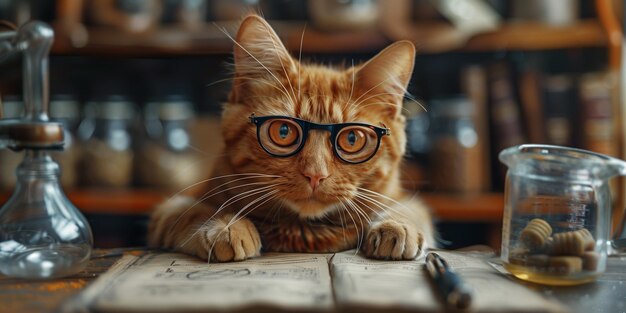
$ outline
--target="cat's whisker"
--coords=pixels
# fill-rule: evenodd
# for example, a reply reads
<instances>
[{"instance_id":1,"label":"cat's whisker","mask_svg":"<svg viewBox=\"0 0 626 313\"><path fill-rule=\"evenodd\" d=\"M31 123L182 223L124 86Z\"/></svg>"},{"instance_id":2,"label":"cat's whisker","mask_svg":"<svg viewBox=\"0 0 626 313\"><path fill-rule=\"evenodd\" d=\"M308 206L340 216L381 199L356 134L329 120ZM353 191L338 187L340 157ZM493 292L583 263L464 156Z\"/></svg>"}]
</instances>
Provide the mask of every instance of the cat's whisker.
<instances>
[{"instance_id":1,"label":"cat's whisker","mask_svg":"<svg viewBox=\"0 0 626 313\"><path fill-rule=\"evenodd\" d=\"M384 212L388 214L390 213L388 212L395 213L404 217L407 217L404 213L397 209L380 201L370 197L368 195L362 194L358 194L354 196L366 202L371 203L375 205Z\"/></svg>"},{"instance_id":2,"label":"cat's whisker","mask_svg":"<svg viewBox=\"0 0 626 313\"><path fill-rule=\"evenodd\" d=\"M371 219L360 209L349 199L346 198L347 205L352 208L359 219L360 223L362 227L362 231L358 241L357 240L357 245L355 253L355 255L360 251L363 244L366 239L367 236L365 232L366 228L361 219L360 216L364 217L368 223L367 225L371 225Z\"/></svg>"},{"instance_id":3,"label":"cat's whisker","mask_svg":"<svg viewBox=\"0 0 626 313\"><path fill-rule=\"evenodd\" d=\"M343 238L344 244L347 244L347 239L345 226L343 212L341 209L340 205L342 205L342 198L337 197L338 202L339 201L337 205L338 206L338 210L337 211L339 216L340 222L342 228Z\"/></svg>"},{"instance_id":4,"label":"cat's whisker","mask_svg":"<svg viewBox=\"0 0 626 313\"><path fill-rule=\"evenodd\" d=\"M372 195L380 197L392 202L395 204L400 206L408 210L410 210L411 209L407 207L402 203L401 203L394 199L385 195L366 188L361 187L357 187L357 190L364 192L366 192Z\"/></svg>"},{"instance_id":5,"label":"cat's whisker","mask_svg":"<svg viewBox=\"0 0 626 313\"><path fill-rule=\"evenodd\" d=\"M352 78L351 87L349 98L346 103L346 105L348 105L352 99L353 95L354 88L355 84L355 80L356 70L354 67L354 59L351 59L351 65L352 63L351 69L352 73L351 74ZM345 106L344 107L345 109Z\"/></svg>"},{"instance_id":6,"label":"cat's whisker","mask_svg":"<svg viewBox=\"0 0 626 313\"><path fill-rule=\"evenodd\" d=\"M281 183L274 180L273 181L269 181L255 182L229 187L209 196L210 193L230 184L240 181L245 180L261 178L266 178L264 177L251 176L253 177L248 177L240 178L230 181L221 184L206 192L199 198L203 201L213 196L224 192L243 187L259 185L277 183Z\"/></svg>"},{"instance_id":7,"label":"cat's whisker","mask_svg":"<svg viewBox=\"0 0 626 313\"><path fill-rule=\"evenodd\" d=\"M217 81L218 82L223 82L229 80L246 80L253 81L253 82L267 85L272 88L282 93L285 97L289 98L289 96L286 92L275 85L274 83L266 81L248 77L241 77L235 76L230 78L224 79ZM269 98L276 98L274 97L266 97Z\"/></svg>"},{"instance_id":8,"label":"cat's whisker","mask_svg":"<svg viewBox=\"0 0 626 313\"><path fill-rule=\"evenodd\" d=\"M348 206L342 201L341 203L344 208L345 208L345 212L346 212L352 221L355 227L355 229L357 233L357 251L359 251L362 244L362 241L364 236L364 232L360 232L359 228L356 221L350 212L350 210Z\"/></svg>"},{"instance_id":9,"label":"cat's whisker","mask_svg":"<svg viewBox=\"0 0 626 313\"><path fill-rule=\"evenodd\" d=\"M214 177L197 182L177 192L171 196L166 199L165 202L171 201L174 198L184 192L192 188L201 184L213 181L219 179L229 178L231 177L246 176L261 175L265 177L279 178L284 176L275 175L271 175L259 173L238 173L234 174L225 175Z\"/></svg>"},{"instance_id":10,"label":"cat's whisker","mask_svg":"<svg viewBox=\"0 0 626 313\"><path fill-rule=\"evenodd\" d=\"M361 200L357 197L353 198L355 199L351 199L355 202L361 205L362 205L363 208L367 208L371 212L377 215L378 218L381 218L385 216L380 212L371 208L368 204Z\"/></svg>"},{"instance_id":11,"label":"cat's whisker","mask_svg":"<svg viewBox=\"0 0 626 313\"><path fill-rule=\"evenodd\" d=\"M288 94L287 88L284 85L272 71L270 70L257 58L244 47L233 38L224 28L220 27L215 23L213 24L223 33L237 46L241 49L253 59L270 74L283 89ZM295 105L295 103L292 98L291 100L294 105Z\"/></svg>"},{"instance_id":12,"label":"cat's whisker","mask_svg":"<svg viewBox=\"0 0 626 313\"><path fill-rule=\"evenodd\" d=\"M363 105L365 106L359 106L362 104L368 101L369 100L379 97L388 95L392 96L396 96L403 97L407 94L396 93L390 92L386 92L382 93L374 94L366 98L362 99L358 102L353 103L353 106L358 106L362 109L363 108L367 106ZM384 102L378 102L373 104L385 104L389 106L393 106L402 107L402 103ZM417 103L425 110L425 109L420 103L415 100L411 100ZM367 105L374 105L371 103Z\"/></svg>"},{"instance_id":13,"label":"cat's whisker","mask_svg":"<svg viewBox=\"0 0 626 313\"><path fill-rule=\"evenodd\" d=\"M371 224L373 221L371 216L365 210L366 207L370 212L375 214L379 217L380 217L380 213L371 209L370 207L365 205L363 202L359 201L357 202L358 199L354 198L356 199L348 199L348 200L354 207L359 209L363 214L365 216L367 216L368 223Z\"/></svg>"},{"instance_id":14,"label":"cat's whisker","mask_svg":"<svg viewBox=\"0 0 626 313\"><path fill-rule=\"evenodd\" d=\"M228 206L232 204L247 198L267 191L281 184L279 183L277 184L270 184L272 185L257 188L239 193L231 197L222 204L207 220L208 221L212 220L215 216ZM203 197L194 202L190 207L186 209L184 213L179 216L179 218L190 210L197 205L201 203L211 197L217 194L224 192L226 190L220 190L219 192L210 195L206 197ZM258 184L267 184L265 183L251 183L245 185ZM233 189L240 186L232 187L230 188Z\"/></svg>"},{"instance_id":15,"label":"cat's whisker","mask_svg":"<svg viewBox=\"0 0 626 313\"><path fill-rule=\"evenodd\" d=\"M407 218L407 216L402 212L388 205L370 197L366 195L362 194L356 194L355 196L362 199L363 200L374 204L378 207L385 212L389 211L397 214L403 217Z\"/></svg>"},{"instance_id":16,"label":"cat's whisker","mask_svg":"<svg viewBox=\"0 0 626 313\"><path fill-rule=\"evenodd\" d=\"M256 199L247 205L238 212L220 232L216 237L208 252L208 257L207 259L210 263L212 253L216 243L222 235L222 233L226 233L226 230L231 226L240 220L244 218L250 213L263 204L276 198L275 195L278 191L276 190L271 192ZM267 198L266 200L258 204L248 212L242 216L235 220L238 214L239 214L255 203L263 199L263 198ZM208 226L208 222L203 223L201 227Z\"/></svg>"},{"instance_id":17,"label":"cat's whisker","mask_svg":"<svg viewBox=\"0 0 626 313\"><path fill-rule=\"evenodd\" d=\"M356 233L357 237L357 252L359 249L360 243L362 235L360 233L359 228L355 220L352 216L353 215L349 212L349 208L344 204L346 203L341 202L342 205L345 210L345 213L348 214L349 217L352 221L355 228Z\"/></svg>"},{"instance_id":18,"label":"cat's whisker","mask_svg":"<svg viewBox=\"0 0 626 313\"><path fill-rule=\"evenodd\" d=\"M233 216L229 222L226 227L229 227L243 219L253 211L264 204L272 200L279 191L275 190L263 195L252 201L241 209ZM248 208L256 204L255 206L247 212L243 213Z\"/></svg>"},{"instance_id":19,"label":"cat's whisker","mask_svg":"<svg viewBox=\"0 0 626 313\"><path fill-rule=\"evenodd\" d=\"M256 182L234 186L235 187L230 187L211 194L214 191L222 187L233 183L238 181L259 178L267 178L264 176L260 176L256 175L258 176L253 176L240 178L224 183L206 192L197 200L191 206L187 208L179 215L170 228L171 231L176 227L181 219L193 208L197 205L206 200L214 196L234 189L258 185L263 185L272 184L272 181L268 182Z\"/></svg>"},{"instance_id":20,"label":"cat's whisker","mask_svg":"<svg viewBox=\"0 0 626 313\"><path fill-rule=\"evenodd\" d=\"M247 198L261 193L266 192L277 186L281 185L279 182L278 184L274 184L267 186L240 193L230 198L220 205L220 206L216 211L211 217L212 218L221 211L228 206L235 203Z\"/></svg>"},{"instance_id":21,"label":"cat's whisker","mask_svg":"<svg viewBox=\"0 0 626 313\"><path fill-rule=\"evenodd\" d=\"M213 238L215 238L212 243L207 252L207 263L210 263L214 248L215 248L215 246L222 236L224 236L228 234L227 232L227 228L223 228L225 229L221 229L218 234ZM215 229L215 227L212 228Z\"/></svg>"},{"instance_id":22,"label":"cat's whisker","mask_svg":"<svg viewBox=\"0 0 626 313\"><path fill-rule=\"evenodd\" d=\"M230 77L228 78L220 79L212 82L204 86L206 87L210 87L223 82L231 81L237 79L234 77Z\"/></svg>"},{"instance_id":23,"label":"cat's whisker","mask_svg":"<svg viewBox=\"0 0 626 313\"><path fill-rule=\"evenodd\" d=\"M298 64L298 98L296 99L300 100L301 98L301 65L302 51L304 35L305 33L307 24L305 22L301 36L300 43L299 51Z\"/></svg>"},{"instance_id":24,"label":"cat's whisker","mask_svg":"<svg viewBox=\"0 0 626 313\"><path fill-rule=\"evenodd\" d=\"M209 153L195 146L190 143L188 143L186 147L192 150L208 157L217 157L217 155Z\"/></svg>"},{"instance_id":25,"label":"cat's whisker","mask_svg":"<svg viewBox=\"0 0 626 313\"><path fill-rule=\"evenodd\" d=\"M278 49L281 44L279 41L278 46L274 39L271 35L271 29L267 28L268 36L271 40L271 41L274 46L274 52L276 52L276 57L277 57L279 61L288 84L291 90L291 94L293 95L294 99L292 100L294 105L297 103L298 98L296 98L295 92L293 86L289 77L289 74L286 69L282 59L278 53Z\"/></svg>"},{"instance_id":26,"label":"cat's whisker","mask_svg":"<svg viewBox=\"0 0 626 313\"><path fill-rule=\"evenodd\" d=\"M356 212L362 216L370 225L372 221L371 219L362 208L358 207L351 199L347 198L346 199L347 204L353 208L355 212Z\"/></svg>"},{"instance_id":27,"label":"cat's whisker","mask_svg":"<svg viewBox=\"0 0 626 313\"><path fill-rule=\"evenodd\" d=\"M370 92L377 88L388 81L389 80L393 78L391 77L388 78L382 81L376 85L372 87L359 96L353 103L343 108L342 113L346 111L345 110L350 108L356 104L360 103L359 100Z\"/></svg>"},{"instance_id":28,"label":"cat's whisker","mask_svg":"<svg viewBox=\"0 0 626 313\"><path fill-rule=\"evenodd\" d=\"M276 217L276 214L281 204L281 202L276 200L268 210L262 222L262 224L266 224L270 216ZM275 220L272 220L272 222L275 222Z\"/></svg>"},{"instance_id":29,"label":"cat's whisker","mask_svg":"<svg viewBox=\"0 0 626 313\"><path fill-rule=\"evenodd\" d=\"M237 202L252 196L254 196L272 189L281 184L273 184L273 185L262 187L241 193L234 196L230 198L226 201L202 224L203 226L210 221L225 208L229 205ZM194 237L199 230L196 230L189 238L182 243L179 247L183 247L190 239ZM200 203L200 200L193 204L196 205ZM202 225L201 227L198 229L202 229Z\"/></svg>"},{"instance_id":30,"label":"cat's whisker","mask_svg":"<svg viewBox=\"0 0 626 313\"><path fill-rule=\"evenodd\" d=\"M360 107L361 110L365 110L367 107L376 105L376 106L380 105L385 106L399 107L400 110L408 115L410 114L410 111L406 108L400 104L397 104L389 102L375 102L371 103L367 103L367 104Z\"/></svg>"}]
</instances>

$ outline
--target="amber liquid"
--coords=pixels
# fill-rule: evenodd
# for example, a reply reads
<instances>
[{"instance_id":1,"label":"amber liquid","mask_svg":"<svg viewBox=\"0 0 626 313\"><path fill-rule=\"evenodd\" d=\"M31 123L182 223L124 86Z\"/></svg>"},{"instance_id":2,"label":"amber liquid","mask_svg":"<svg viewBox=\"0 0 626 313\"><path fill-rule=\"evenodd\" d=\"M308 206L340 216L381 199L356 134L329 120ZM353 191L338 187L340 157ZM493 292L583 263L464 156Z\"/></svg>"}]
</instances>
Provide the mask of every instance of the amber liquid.
<instances>
[{"instance_id":1,"label":"amber liquid","mask_svg":"<svg viewBox=\"0 0 626 313\"><path fill-rule=\"evenodd\" d=\"M513 264L505 262L503 264L504 268L519 279L544 285L563 286L579 285L595 281L601 273L589 271L584 271L579 273L565 274L554 274L538 271L537 272L536 267L531 267Z\"/></svg>"}]
</instances>

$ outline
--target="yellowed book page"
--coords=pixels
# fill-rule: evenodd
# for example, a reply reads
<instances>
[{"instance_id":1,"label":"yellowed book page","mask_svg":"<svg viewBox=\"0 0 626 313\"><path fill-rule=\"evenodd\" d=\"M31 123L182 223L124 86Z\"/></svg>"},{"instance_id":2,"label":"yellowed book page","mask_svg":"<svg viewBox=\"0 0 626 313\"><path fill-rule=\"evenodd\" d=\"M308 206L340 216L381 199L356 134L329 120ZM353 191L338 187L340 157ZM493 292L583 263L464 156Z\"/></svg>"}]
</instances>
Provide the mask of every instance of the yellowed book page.
<instances>
[{"instance_id":1,"label":"yellowed book page","mask_svg":"<svg viewBox=\"0 0 626 313\"><path fill-rule=\"evenodd\" d=\"M352 252L336 253L331 262L331 271L335 293L336 305L345 310L356 308L372 311L391 308L422 312L440 311L445 309L433 285L423 268L424 258L413 261L380 261L367 259ZM487 263L485 259L459 253L437 251L473 290L473 300L469 311L486 312L566 312L567 308L558 303L551 301L513 281L508 277L498 272Z\"/></svg>"},{"instance_id":2,"label":"yellowed book page","mask_svg":"<svg viewBox=\"0 0 626 313\"><path fill-rule=\"evenodd\" d=\"M80 300L80 306L85 307L92 311L115 312L146 312L233 311L260 308L284 309L288 311L306 308L310 310L323 311L333 307L333 299L328 264L330 255L314 254L267 254L260 258L230 263L207 263L196 258L180 254L167 253L163 254L149 254L139 257L126 256L113 268L85 290Z\"/></svg>"}]
</instances>

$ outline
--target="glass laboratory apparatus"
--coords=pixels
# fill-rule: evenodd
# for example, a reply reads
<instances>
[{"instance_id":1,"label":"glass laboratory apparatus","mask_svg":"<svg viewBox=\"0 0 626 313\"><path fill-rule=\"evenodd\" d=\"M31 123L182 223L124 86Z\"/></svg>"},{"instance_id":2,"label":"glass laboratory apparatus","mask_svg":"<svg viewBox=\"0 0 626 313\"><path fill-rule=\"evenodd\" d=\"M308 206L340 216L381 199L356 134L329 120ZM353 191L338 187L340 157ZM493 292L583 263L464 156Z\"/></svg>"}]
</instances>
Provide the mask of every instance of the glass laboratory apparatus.
<instances>
[{"instance_id":1,"label":"glass laboratory apparatus","mask_svg":"<svg viewBox=\"0 0 626 313\"><path fill-rule=\"evenodd\" d=\"M505 185L505 205L504 209L501 257L505 268L519 279L550 285L577 285L595 280L606 269L607 251L610 246L610 218L612 205L608 182L610 178L626 174L626 162L600 154L580 149L546 145L520 145L503 150L499 156L500 160L508 166Z\"/></svg>"},{"instance_id":2,"label":"glass laboratory apparatus","mask_svg":"<svg viewBox=\"0 0 626 313\"><path fill-rule=\"evenodd\" d=\"M53 278L70 275L79 271L85 266L90 257L93 239L90 228L85 218L67 198L61 189L59 179L60 167L50 156L50 150L57 150L63 147L64 128L61 123L50 121L48 117L48 54L53 38L53 30L47 25L40 22L29 22L16 31L0 33L0 55L17 52L23 52L24 115L20 118L0 120L0 147L24 151L25 157L17 169L17 182L12 195L0 210L0 272L8 276L32 279L40 279Z\"/></svg>"}]
</instances>

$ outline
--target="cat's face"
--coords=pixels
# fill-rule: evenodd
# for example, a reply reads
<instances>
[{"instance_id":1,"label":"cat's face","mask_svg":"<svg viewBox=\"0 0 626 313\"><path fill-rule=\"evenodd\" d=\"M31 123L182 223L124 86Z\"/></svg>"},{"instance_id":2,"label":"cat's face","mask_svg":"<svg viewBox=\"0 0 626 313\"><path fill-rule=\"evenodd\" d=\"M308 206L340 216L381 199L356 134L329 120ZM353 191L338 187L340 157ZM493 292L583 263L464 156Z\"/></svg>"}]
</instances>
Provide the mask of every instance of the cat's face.
<instances>
[{"instance_id":1,"label":"cat's face","mask_svg":"<svg viewBox=\"0 0 626 313\"><path fill-rule=\"evenodd\" d=\"M306 65L291 57L269 25L259 16L250 16L243 21L236 39L235 54L235 79L229 101L223 112L223 133L226 144L226 152L237 172L258 173L281 176L281 184L272 188L278 198L304 218L320 217L338 208L338 204L346 199L354 199L359 187L375 190L398 179L398 169L405 147L404 119L400 111L403 96L412 72L415 52L413 45L408 42L399 42L389 47L363 65L342 69L336 69L324 66ZM250 123L248 118L253 112L258 116L279 115L288 116L322 124L358 122L379 126L383 124L391 130L391 136L383 136L377 153L368 161L358 164L350 164L340 159L334 154L329 131L311 130L302 149L295 155L284 158L272 157L261 148L257 139L256 126Z\"/></svg>"}]
</instances>

